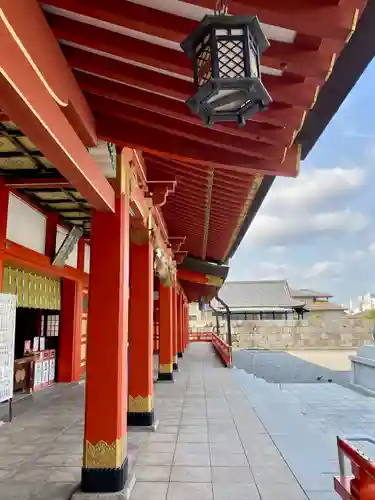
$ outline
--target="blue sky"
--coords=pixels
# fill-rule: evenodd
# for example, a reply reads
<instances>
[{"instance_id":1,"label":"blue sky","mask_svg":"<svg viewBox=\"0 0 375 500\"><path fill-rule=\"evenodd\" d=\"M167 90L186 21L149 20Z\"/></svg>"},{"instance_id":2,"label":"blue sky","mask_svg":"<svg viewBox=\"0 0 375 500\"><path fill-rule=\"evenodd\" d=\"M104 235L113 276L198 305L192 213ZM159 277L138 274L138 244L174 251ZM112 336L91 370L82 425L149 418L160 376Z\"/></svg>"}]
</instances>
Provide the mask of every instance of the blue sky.
<instances>
[{"instance_id":1,"label":"blue sky","mask_svg":"<svg viewBox=\"0 0 375 500\"><path fill-rule=\"evenodd\" d=\"M230 264L230 280L271 279L287 279L292 287L308 287L332 293L338 302L349 305L349 299L354 299L368 291L375 291L375 101L374 97L375 65L373 61L350 94L308 157L301 165L301 173L297 179L278 178Z\"/></svg>"}]
</instances>

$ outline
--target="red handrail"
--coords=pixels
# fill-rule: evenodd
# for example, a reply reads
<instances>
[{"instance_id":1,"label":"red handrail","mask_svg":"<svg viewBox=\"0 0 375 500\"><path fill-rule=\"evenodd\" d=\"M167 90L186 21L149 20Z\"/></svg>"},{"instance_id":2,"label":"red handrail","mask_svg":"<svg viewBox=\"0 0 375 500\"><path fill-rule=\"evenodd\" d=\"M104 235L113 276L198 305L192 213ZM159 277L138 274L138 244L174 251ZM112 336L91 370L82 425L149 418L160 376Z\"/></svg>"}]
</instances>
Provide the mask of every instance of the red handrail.
<instances>
[{"instance_id":1,"label":"red handrail","mask_svg":"<svg viewBox=\"0 0 375 500\"><path fill-rule=\"evenodd\" d=\"M232 367L232 351L231 346L230 346L220 339L216 334L212 333L212 343L216 351L223 362L227 367Z\"/></svg>"},{"instance_id":2,"label":"red handrail","mask_svg":"<svg viewBox=\"0 0 375 500\"><path fill-rule=\"evenodd\" d=\"M334 484L335 490L343 500L375 500L375 463L370 459L366 457L358 450L351 445L348 439L343 439L338 437L337 440L340 468L340 476L334 478ZM344 457L350 458L352 475L345 476ZM350 441L367 441L375 444L373 440L369 438L351 438Z\"/></svg>"},{"instance_id":3,"label":"red handrail","mask_svg":"<svg viewBox=\"0 0 375 500\"><path fill-rule=\"evenodd\" d=\"M189 334L189 338L190 342L211 342L212 340L212 332L204 331L190 331Z\"/></svg>"}]
</instances>

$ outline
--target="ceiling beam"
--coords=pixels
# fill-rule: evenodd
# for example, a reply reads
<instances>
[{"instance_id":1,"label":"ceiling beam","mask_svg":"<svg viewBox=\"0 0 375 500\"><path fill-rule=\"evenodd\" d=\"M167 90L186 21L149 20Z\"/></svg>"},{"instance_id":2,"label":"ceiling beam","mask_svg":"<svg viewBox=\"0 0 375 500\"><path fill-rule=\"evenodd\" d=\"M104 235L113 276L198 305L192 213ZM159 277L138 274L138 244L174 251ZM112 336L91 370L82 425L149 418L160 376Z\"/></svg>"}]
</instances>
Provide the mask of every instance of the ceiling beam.
<instances>
[{"instance_id":1,"label":"ceiling beam","mask_svg":"<svg viewBox=\"0 0 375 500\"><path fill-rule=\"evenodd\" d=\"M182 122L176 128L176 121L172 118L121 103L95 95L88 94L86 98L93 111L105 113L111 116L148 126L184 138L193 140L208 146L219 147L227 151L244 154L249 157L249 161L255 158L264 158L282 161L281 160L285 152L285 147L272 145L258 142L238 137L228 135L207 127L203 128L192 124Z\"/></svg>"},{"instance_id":2,"label":"ceiling beam","mask_svg":"<svg viewBox=\"0 0 375 500\"><path fill-rule=\"evenodd\" d=\"M75 76L82 90L106 97L157 113L185 122L197 124L202 127L207 127L199 118L191 113L185 102L177 101L164 96L148 92L144 90L121 83L116 82L94 75L80 71L75 71ZM286 105L282 106L272 103L266 112L255 115L252 119L247 121L245 126L239 129L237 124L225 123L214 124L213 129L228 134L274 144L289 145L292 132L300 127L304 113L303 108L295 108Z\"/></svg>"},{"instance_id":3,"label":"ceiling beam","mask_svg":"<svg viewBox=\"0 0 375 500\"><path fill-rule=\"evenodd\" d=\"M168 172L168 176L170 176L171 180L176 180L177 184L191 187L193 192L197 186L198 190L202 185L202 182L197 179L196 177L192 176L190 172L186 170L185 174L181 173L171 172L173 173ZM248 192L248 188L243 188L243 183L241 180L241 186L238 186L235 181L230 182L228 181L217 180L215 175L215 184L214 189L222 192L226 194L231 193L235 195L244 194ZM149 168L148 173L150 180L157 179L165 177L166 170L159 166L148 163Z\"/></svg>"},{"instance_id":4,"label":"ceiling beam","mask_svg":"<svg viewBox=\"0 0 375 500\"><path fill-rule=\"evenodd\" d=\"M0 107L3 111L22 131L51 162L55 167L82 195L91 205L99 210L108 211L114 211L114 191L87 150L79 135L68 120L38 72L36 72L25 52L30 37L26 37L24 41L26 45L21 47L18 40L14 38L11 26L2 20L0 26L1 65L0 82ZM35 1L21 0L26 9L23 13L20 3L14 4L18 17L22 11L22 16L30 11L25 7ZM32 35L42 43L44 38L38 38L38 30ZM26 16L23 20L27 19L34 25Z\"/></svg>"},{"instance_id":5,"label":"ceiling beam","mask_svg":"<svg viewBox=\"0 0 375 500\"><path fill-rule=\"evenodd\" d=\"M231 0L229 7L229 13L235 15L247 15L250 13L255 13L263 23L294 30L299 33L318 37L343 41L347 39L355 27L357 19L357 7L363 8L365 3L364 0L356 0L349 2L342 2L343 6L337 5L332 5L331 0L287 0L286 6L278 0ZM201 7L212 9L212 0L185 0L186 3L197 5Z\"/></svg>"},{"instance_id":6,"label":"ceiling beam","mask_svg":"<svg viewBox=\"0 0 375 500\"><path fill-rule=\"evenodd\" d=\"M181 161L236 172L291 176L296 175L295 169L291 170L289 165L286 169L283 164L266 160L258 160L250 161L248 156L237 153L226 152L217 147L203 148L194 141L179 137L171 133L162 132L151 127L97 113L97 130L99 137L110 142L114 142L120 147L128 147L152 153L156 152L164 156ZM293 155L294 147L292 146L292 153L287 153Z\"/></svg>"},{"instance_id":7,"label":"ceiling beam","mask_svg":"<svg viewBox=\"0 0 375 500\"><path fill-rule=\"evenodd\" d=\"M56 38L75 43L96 50L139 63L166 70L193 79L193 70L191 61L180 51L158 45L106 29L70 19L54 14L47 14L47 19ZM269 49L262 55L261 62L263 66L287 71L297 75L306 76L324 80L327 75L332 59L333 52L314 50L307 50L300 46L273 41Z\"/></svg>"},{"instance_id":8,"label":"ceiling beam","mask_svg":"<svg viewBox=\"0 0 375 500\"><path fill-rule=\"evenodd\" d=\"M35 189L56 188L57 190L60 188L72 187L70 182L64 179L60 178L24 178L6 177L4 180L5 185L9 188ZM68 202L65 199L64 202Z\"/></svg>"},{"instance_id":9,"label":"ceiling beam","mask_svg":"<svg viewBox=\"0 0 375 500\"><path fill-rule=\"evenodd\" d=\"M187 81L144 68L89 52L70 46L63 46L62 50L71 68L90 72L153 92L168 96L175 99L185 101L191 97L197 91L193 81ZM312 105L318 84L316 80L307 79L302 82L295 82L283 77L264 75L262 81L275 102L292 105L297 107L308 108Z\"/></svg>"},{"instance_id":10,"label":"ceiling beam","mask_svg":"<svg viewBox=\"0 0 375 500\"><path fill-rule=\"evenodd\" d=\"M261 0L232 0L229 9L230 13L239 15L255 13L263 23L282 27L308 35L323 38L335 39L344 41L353 29L355 14L355 8L358 4L363 7L364 0L351 1L346 8L335 5L320 4L322 0L294 1L293 8L280 4L279 0L269 0L265 3ZM89 0L48 0L48 4L54 6L130 29L181 43L187 34L192 32L196 28L197 22L152 8L124 1L112 0ZM185 2L212 10L214 6L212 0L185 0Z\"/></svg>"},{"instance_id":11,"label":"ceiling beam","mask_svg":"<svg viewBox=\"0 0 375 500\"><path fill-rule=\"evenodd\" d=\"M85 101L69 67L67 66L58 44L39 5L37 0L18 0L14 2L7 0L1 2L2 21L6 26L17 46L29 63L40 76L43 84L57 104L86 147L94 146L96 142L95 123L91 112Z\"/></svg>"}]
</instances>

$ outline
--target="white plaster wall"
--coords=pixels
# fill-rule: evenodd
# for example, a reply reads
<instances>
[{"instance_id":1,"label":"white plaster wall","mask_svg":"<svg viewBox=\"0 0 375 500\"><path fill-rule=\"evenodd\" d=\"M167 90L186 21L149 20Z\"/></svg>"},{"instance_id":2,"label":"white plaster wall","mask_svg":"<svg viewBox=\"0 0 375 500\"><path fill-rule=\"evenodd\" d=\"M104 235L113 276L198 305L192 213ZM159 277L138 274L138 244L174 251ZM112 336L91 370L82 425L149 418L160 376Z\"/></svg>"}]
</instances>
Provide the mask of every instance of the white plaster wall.
<instances>
[{"instance_id":1,"label":"white plaster wall","mask_svg":"<svg viewBox=\"0 0 375 500\"><path fill-rule=\"evenodd\" d=\"M46 217L31 206L20 199L11 193L9 197L8 210L7 230L6 235L7 239L42 254L45 254L46 232Z\"/></svg>"},{"instance_id":2,"label":"white plaster wall","mask_svg":"<svg viewBox=\"0 0 375 500\"><path fill-rule=\"evenodd\" d=\"M90 253L91 249L89 244L85 243L84 248L84 272L86 273L90 273Z\"/></svg>"},{"instance_id":3,"label":"white plaster wall","mask_svg":"<svg viewBox=\"0 0 375 500\"><path fill-rule=\"evenodd\" d=\"M62 227L58 225L57 227L56 242L56 252L58 251L63 242L67 235L68 235L69 231ZM76 243L73 249L66 262L66 265L73 267L73 268L77 268L78 262L78 246Z\"/></svg>"}]
</instances>

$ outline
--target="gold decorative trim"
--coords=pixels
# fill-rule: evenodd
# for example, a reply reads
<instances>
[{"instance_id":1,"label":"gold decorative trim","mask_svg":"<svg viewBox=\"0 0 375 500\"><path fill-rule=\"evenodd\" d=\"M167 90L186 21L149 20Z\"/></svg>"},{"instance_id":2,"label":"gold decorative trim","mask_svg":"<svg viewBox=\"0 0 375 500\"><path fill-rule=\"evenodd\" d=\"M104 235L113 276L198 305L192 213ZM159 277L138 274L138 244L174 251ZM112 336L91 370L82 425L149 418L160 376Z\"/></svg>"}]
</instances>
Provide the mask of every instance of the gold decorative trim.
<instances>
[{"instance_id":1,"label":"gold decorative trim","mask_svg":"<svg viewBox=\"0 0 375 500\"><path fill-rule=\"evenodd\" d=\"M312 103L310 107L310 109L314 109L313 108L315 105L317 101L320 90L320 86L317 86L315 92L314 97Z\"/></svg>"},{"instance_id":2,"label":"gold decorative trim","mask_svg":"<svg viewBox=\"0 0 375 500\"><path fill-rule=\"evenodd\" d=\"M129 395L128 398L128 412L137 413L144 413L151 412L153 407L153 399L151 395L145 396L133 396Z\"/></svg>"},{"instance_id":3,"label":"gold decorative trim","mask_svg":"<svg viewBox=\"0 0 375 500\"><path fill-rule=\"evenodd\" d=\"M224 282L224 279L220 277L211 275L207 274L209 275L205 275L208 281L207 284L211 286L222 286Z\"/></svg>"},{"instance_id":4,"label":"gold decorative trim","mask_svg":"<svg viewBox=\"0 0 375 500\"><path fill-rule=\"evenodd\" d=\"M328 72L325 79L325 82L327 82L331 75L336 61L337 55L335 52L332 57L331 62L329 67Z\"/></svg>"},{"instance_id":5,"label":"gold decorative trim","mask_svg":"<svg viewBox=\"0 0 375 500\"><path fill-rule=\"evenodd\" d=\"M356 9L355 10L353 16L352 25L349 33L346 39L345 43L348 43L356 29L359 19L360 10L358 8Z\"/></svg>"},{"instance_id":6,"label":"gold decorative trim","mask_svg":"<svg viewBox=\"0 0 375 500\"><path fill-rule=\"evenodd\" d=\"M126 445L126 440L124 437L117 439L111 443L108 443L102 440L96 443L91 443L85 440L83 462L83 467L99 469L103 468L114 469L121 467L125 459L127 450Z\"/></svg>"},{"instance_id":7,"label":"gold decorative trim","mask_svg":"<svg viewBox=\"0 0 375 500\"><path fill-rule=\"evenodd\" d=\"M159 364L159 373L172 373L173 371L173 364L171 363L167 363L169 364Z\"/></svg>"},{"instance_id":8,"label":"gold decorative trim","mask_svg":"<svg viewBox=\"0 0 375 500\"><path fill-rule=\"evenodd\" d=\"M281 164L285 161L287 153L288 153L288 149L290 148L286 147L285 146L284 151L281 161Z\"/></svg>"}]
</instances>

